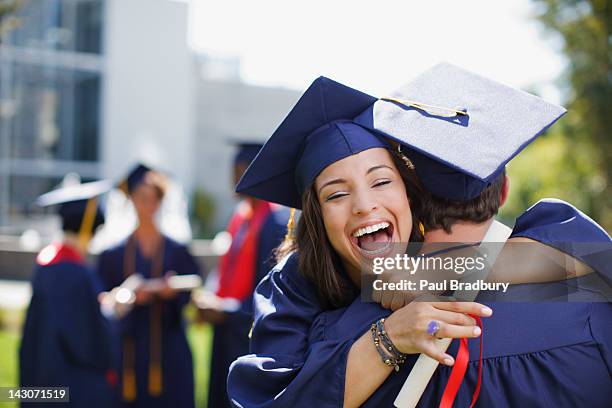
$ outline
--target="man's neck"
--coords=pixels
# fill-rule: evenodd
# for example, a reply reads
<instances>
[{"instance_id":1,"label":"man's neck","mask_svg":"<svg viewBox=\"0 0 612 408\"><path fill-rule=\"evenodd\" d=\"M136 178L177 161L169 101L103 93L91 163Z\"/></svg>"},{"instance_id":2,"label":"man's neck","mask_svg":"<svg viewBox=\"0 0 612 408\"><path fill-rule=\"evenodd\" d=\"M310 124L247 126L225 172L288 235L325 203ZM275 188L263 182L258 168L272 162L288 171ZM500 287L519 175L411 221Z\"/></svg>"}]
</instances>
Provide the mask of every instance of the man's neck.
<instances>
[{"instance_id":1,"label":"man's neck","mask_svg":"<svg viewBox=\"0 0 612 408\"><path fill-rule=\"evenodd\" d=\"M424 239L425 243L474 243L481 242L494 219L492 218L482 223L473 223L461 221L454 224L451 229L450 234L443 229L437 229L426 232Z\"/></svg>"},{"instance_id":2,"label":"man's neck","mask_svg":"<svg viewBox=\"0 0 612 408\"><path fill-rule=\"evenodd\" d=\"M80 255L84 258L87 256L87 248L84 248L79 238L78 234L69 232L64 232L63 239L62 238L63 243L78 251Z\"/></svg>"},{"instance_id":3,"label":"man's neck","mask_svg":"<svg viewBox=\"0 0 612 408\"><path fill-rule=\"evenodd\" d=\"M139 223L134 233L138 239L146 239L150 237L157 237L159 233L158 228L152 220L139 220Z\"/></svg>"}]
</instances>

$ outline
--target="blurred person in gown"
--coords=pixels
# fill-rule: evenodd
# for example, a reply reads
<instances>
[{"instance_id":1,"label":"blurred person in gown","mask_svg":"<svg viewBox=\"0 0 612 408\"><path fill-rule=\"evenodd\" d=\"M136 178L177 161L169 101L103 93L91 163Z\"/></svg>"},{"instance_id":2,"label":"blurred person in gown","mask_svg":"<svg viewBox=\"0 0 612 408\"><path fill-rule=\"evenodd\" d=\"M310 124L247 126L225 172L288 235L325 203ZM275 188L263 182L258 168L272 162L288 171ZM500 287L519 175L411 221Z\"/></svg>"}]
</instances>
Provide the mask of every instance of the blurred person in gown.
<instances>
[{"instance_id":1,"label":"blurred person in gown","mask_svg":"<svg viewBox=\"0 0 612 408\"><path fill-rule=\"evenodd\" d=\"M69 387L70 407L108 407L112 405L112 400L117 383L116 371L112 370L114 346L110 323L102 316L97 298L101 288L95 274L85 263L89 241L92 235L105 220L98 197L112 187L108 180L90 183L68 185L40 196L37 203L42 206L56 206L62 223L63 236L61 240L46 247L38 254L32 281L32 297L27 312L19 354L20 362L20 386L25 387Z\"/></svg>"},{"instance_id":2,"label":"blurred person in gown","mask_svg":"<svg viewBox=\"0 0 612 408\"><path fill-rule=\"evenodd\" d=\"M227 231L231 237L231 244L228 251L220 258L215 292L202 293L194 300L200 311L200 319L214 324L214 332L210 370L208 400L208 407L231 407L227 396L226 383L230 364L238 357L249 353L249 333L252 323L252 310L253 292L259 281L264 277L274 264L274 250L282 241L286 233L289 210L281 206L247 196L239 196L239 200L227 227ZM238 150L233 161L233 180L236 185L262 146L257 143L237 142Z\"/></svg>"},{"instance_id":3,"label":"blurred person in gown","mask_svg":"<svg viewBox=\"0 0 612 408\"><path fill-rule=\"evenodd\" d=\"M169 181L166 176L140 163L129 174L121 186L132 201L138 220L137 228L121 243L103 252L99 258L98 271L105 290L110 291L120 285L131 275L140 274L144 279L163 278L165 283L154 290L140 288L135 291L135 307L120 320L121 349L120 354L120 377L122 406L137 407L194 407L194 387L192 357L186 336L182 310L190 299L189 293L179 293L168 285L166 279L174 274L185 275L199 274L197 265L187 248L160 232L155 219L164 196Z\"/></svg>"}]
</instances>

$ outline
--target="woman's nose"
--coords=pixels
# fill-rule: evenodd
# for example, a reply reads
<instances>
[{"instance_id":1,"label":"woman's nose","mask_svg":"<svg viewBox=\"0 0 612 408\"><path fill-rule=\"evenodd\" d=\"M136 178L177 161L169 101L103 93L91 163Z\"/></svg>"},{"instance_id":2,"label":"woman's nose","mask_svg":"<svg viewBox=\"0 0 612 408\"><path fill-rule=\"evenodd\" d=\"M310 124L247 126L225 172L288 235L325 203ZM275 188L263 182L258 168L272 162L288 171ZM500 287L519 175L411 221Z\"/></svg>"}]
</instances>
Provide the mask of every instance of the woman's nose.
<instances>
[{"instance_id":1,"label":"woman's nose","mask_svg":"<svg viewBox=\"0 0 612 408\"><path fill-rule=\"evenodd\" d=\"M353 208L353 215L365 215L369 214L374 211L377 210L378 206L376 202L372 200L367 197L357 197L354 203Z\"/></svg>"}]
</instances>

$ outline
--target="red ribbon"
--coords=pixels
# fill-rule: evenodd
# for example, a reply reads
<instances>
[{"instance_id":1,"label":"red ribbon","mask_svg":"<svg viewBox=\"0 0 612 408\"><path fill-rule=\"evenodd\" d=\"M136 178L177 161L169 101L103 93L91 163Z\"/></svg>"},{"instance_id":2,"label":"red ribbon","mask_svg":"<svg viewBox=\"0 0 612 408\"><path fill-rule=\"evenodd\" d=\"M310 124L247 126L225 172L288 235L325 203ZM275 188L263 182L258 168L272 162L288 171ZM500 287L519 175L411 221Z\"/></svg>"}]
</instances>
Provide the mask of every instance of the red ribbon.
<instances>
[{"instance_id":1,"label":"red ribbon","mask_svg":"<svg viewBox=\"0 0 612 408\"><path fill-rule=\"evenodd\" d=\"M439 407L442 408L452 408L454 401L465 375L467 369L467 365L469 361L469 355L468 342L467 338L461 338L458 352L447 384L444 391ZM478 326L481 330L479 359L477 383L471 400L470 408L474 406L478 398L480 392L482 376L482 363L483 341L483 333L481 320L478 316L470 315L471 317L475 319Z\"/></svg>"}]
</instances>

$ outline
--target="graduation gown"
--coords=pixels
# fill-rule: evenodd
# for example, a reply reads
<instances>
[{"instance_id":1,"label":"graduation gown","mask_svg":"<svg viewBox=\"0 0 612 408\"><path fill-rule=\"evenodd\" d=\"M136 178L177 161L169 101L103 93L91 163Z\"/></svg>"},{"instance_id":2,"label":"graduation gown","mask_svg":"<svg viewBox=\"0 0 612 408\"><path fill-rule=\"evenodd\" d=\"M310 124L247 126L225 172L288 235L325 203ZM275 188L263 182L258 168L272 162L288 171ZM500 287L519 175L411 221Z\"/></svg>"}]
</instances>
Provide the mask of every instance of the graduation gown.
<instances>
[{"instance_id":1,"label":"graduation gown","mask_svg":"<svg viewBox=\"0 0 612 408\"><path fill-rule=\"evenodd\" d=\"M215 408L230 407L226 386L228 373L231 363L239 357L249 353L249 334L253 321L253 296L251 295L242 301L239 309L235 312L227 313L224 321L214 326L208 399L208 407ZM258 236L255 263L255 274L252 287L254 288L269 271L273 261L273 252L282 241L285 234L289 211L285 208L274 208L268 215L262 226Z\"/></svg>"},{"instance_id":2,"label":"graduation gown","mask_svg":"<svg viewBox=\"0 0 612 408\"><path fill-rule=\"evenodd\" d=\"M70 403L53 405L77 407L111 407L113 394L116 379L112 370L113 356L112 332L109 323L101 314L97 296L98 292L93 272L87 268L76 251L69 246L58 244L44 248L38 258L32 281L32 297L27 312L19 354L20 362L20 385L24 387L69 387ZM28 403L28 406L49 406L42 403Z\"/></svg>"},{"instance_id":3,"label":"graduation gown","mask_svg":"<svg viewBox=\"0 0 612 408\"><path fill-rule=\"evenodd\" d=\"M159 396L150 395L149 389L151 330L151 304L137 306L118 323L122 345L119 358L120 376L119 389L125 391L122 387L126 366L134 370L136 386L136 400L128 403L123 399L123 405L131 407L194 407L194 382L192 356L187 339L182 314L183 308L190 300L190 293L179 293L174 299L160 302L161 373L162 391ZM102 253L98 260L98 272L105 290L109 290L121 284L126 278L124 270L127 241ZM197 264L186 247L167 237L163 237L163 264L161 275L171 270L179 274L198 274ZM138 245L134 245L134 271L150 279L152 272L152 260L145 258L140 251ZM128 358L131 362L126 362L126 352L131 354ZM125 343L131 340L132 346Z\"/></svg>"},{"instance_id":4,"label":"graduation gown","mask_svg":"<svg viewBox=\"0 0 612 408\"><path fill-rule=\"evenodd\" d=\"M298 273L296 256L292 256L272 271L261 283L255 296L256 317L250 353L232 364L228 381L228 390L233 402L240 407L275 407L296 406L341 407L343 403L346 365L348 353L354 341L369 329L372 322L389 315L389 311L376 304L362 302L359 298L347 307L329 311L321 311L314 296L314 289ZM612 397L612 304L604 302L583 302L501 303L489 304L494 311L493 317L483 319L483 377L479 399L476 406L485 407L557 407L574 406L607 407ZM512 235L527 237L562 250L592 267L606 279L612 278L609 246L612 242L607 233L585 215L568 204L557 200L546 200L538 203L517 219ZM363 406L369 407L391 407L418 356L412 354L397 373L393 372ZM470 359L464 380L457 395L455 406L469 406L477 379L479 341L469 341ZM440 366L422 396L418 407L438 406L452 368ZM606 244L609 251L594 255L585 250L581 242ZM453 341L448 353L456 355L458 341Z\"/></svg>"}]
</instances>

